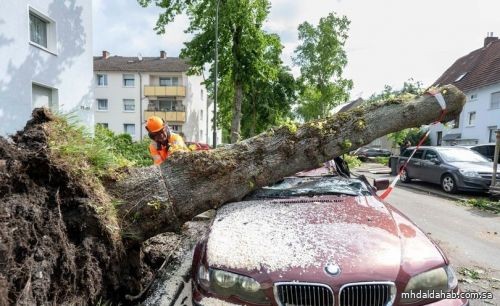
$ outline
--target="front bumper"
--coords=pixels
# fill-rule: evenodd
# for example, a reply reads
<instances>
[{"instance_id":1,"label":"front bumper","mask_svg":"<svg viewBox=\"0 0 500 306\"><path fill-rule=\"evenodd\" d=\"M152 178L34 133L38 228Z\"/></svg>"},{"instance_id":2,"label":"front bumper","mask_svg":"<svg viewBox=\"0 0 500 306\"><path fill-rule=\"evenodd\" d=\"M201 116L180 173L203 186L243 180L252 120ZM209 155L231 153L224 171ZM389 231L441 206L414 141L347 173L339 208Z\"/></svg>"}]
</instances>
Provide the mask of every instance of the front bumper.
<instances>
[{"instance_id":1,"label":"front bumper","mask_svg":"<svg viewBox=\"0 0 500 306\"><path fill-rule=\"evenodd\" d=\"M480 178L470 177L466 177L458 174L457 179L457 188L461 190L482 191L487 191L489 188L491 184L491 179Z\"/></svg>"}]
</instances>

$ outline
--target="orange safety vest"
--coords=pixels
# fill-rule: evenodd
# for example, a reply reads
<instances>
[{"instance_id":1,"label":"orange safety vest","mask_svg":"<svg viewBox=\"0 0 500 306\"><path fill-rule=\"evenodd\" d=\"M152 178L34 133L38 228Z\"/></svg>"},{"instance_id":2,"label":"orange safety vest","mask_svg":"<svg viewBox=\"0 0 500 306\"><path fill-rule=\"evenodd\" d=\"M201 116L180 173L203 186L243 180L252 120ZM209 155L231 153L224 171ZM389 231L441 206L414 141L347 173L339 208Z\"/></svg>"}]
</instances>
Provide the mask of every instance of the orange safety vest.
<instances>
[{"instance_id":1,"label":"orange safety vest","mask_svg":"<svg viewBox=\"0 0 500 306\"><path fill-rule=\"evenodd\" d=\"M158 149L158 144L154 141L150 144L149 149L151 155L153 159L155 165L159 165L169 157L173 152L178 151L190 151L185 144L184 141L180 135L173 133L171 133L168 141L169 147L162 145L160 149Z\"/></svg>"}]
</instances>

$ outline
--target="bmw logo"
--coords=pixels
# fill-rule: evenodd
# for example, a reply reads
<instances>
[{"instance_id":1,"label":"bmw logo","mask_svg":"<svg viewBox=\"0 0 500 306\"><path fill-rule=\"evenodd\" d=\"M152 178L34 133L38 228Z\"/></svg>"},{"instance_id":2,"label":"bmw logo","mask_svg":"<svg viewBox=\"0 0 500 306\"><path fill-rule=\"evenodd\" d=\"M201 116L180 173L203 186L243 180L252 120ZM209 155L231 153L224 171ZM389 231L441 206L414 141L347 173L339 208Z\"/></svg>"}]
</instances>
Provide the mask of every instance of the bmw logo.
<instances>
[{"instance_id":1,"label":"bmw logo","mask_svg":"<svg viewBox=\"0 0 500 306\"><path fill-rule=\"evenodd\" d=\"M341 271L340 266L336 264L331 263L325 266L325 271L328 275L332 276L336 276L340 275Z\"/></svg>"}]
</instances>

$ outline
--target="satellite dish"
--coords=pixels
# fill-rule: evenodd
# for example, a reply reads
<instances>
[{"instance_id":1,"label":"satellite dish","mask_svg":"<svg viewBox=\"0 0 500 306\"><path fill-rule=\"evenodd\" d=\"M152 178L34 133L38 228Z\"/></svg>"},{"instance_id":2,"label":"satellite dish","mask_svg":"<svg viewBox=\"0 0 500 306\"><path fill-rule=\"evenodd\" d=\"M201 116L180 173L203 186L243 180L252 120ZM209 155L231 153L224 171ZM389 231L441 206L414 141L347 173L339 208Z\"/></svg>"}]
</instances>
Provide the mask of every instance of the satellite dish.
<instances>
[{"instance_id":1,"label":"satellite dish","mask_svg":"<svg viewBox=\"0 0 500 306\"><path fill-rule=\"evenodd\" d=\"M137 56L139 61L142 61L142 54L140 53L139 52Z\"/></svg>"}]
</instances>

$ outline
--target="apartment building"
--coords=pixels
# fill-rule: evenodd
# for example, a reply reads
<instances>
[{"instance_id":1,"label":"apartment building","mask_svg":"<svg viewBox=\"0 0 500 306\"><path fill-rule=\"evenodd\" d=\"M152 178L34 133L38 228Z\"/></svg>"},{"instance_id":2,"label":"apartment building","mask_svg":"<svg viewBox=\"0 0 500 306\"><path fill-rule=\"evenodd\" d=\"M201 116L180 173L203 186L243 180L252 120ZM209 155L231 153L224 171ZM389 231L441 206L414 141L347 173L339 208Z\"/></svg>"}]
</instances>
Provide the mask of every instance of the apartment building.
<instances>
[{"instance_id":1,"label":"apartment building","mask_svg":"<svg viewBox=\"0 0 500 306\"><path fill-rule=\"evenodd\" d=\"M4 136L13 134L18 130L22 129L31 116L33 108L45 106L62 113L71 113L79 117L82 123L90 127L93 126L92 104L94 100L92 93L93 81L92 60L92 0L58 1L34 0L17 0L15 1L1 1L0 18L0 135Z\"/></svg>"},{"instance_id":2,"label":"apartment building","mask_svg":"<svg viewBox=\"0 0 500 306\"><path fill-rule=\"evenodd\" d=\"M189 67L185 61L177 57L170 57L162 50L159 57L134 57L112 56L107 51L103 51L102 56L94 57L95 97L95 122L104 126L116 133L129 133L135 141L148 136L143 124L149 116L154 115L161 117L166 121L174 132L182 133L186 141L194 141L212 144L212 123L213 106L209 102L202 75L186 75ZM220 144L220 134L217 140Z\"/></svg>"},{"instance_id":3,"label":"apartment building","mask_svg":"<svg viewBox=\"0 0 500 306\"><path fill-rule=\"evenodd\" d=\"M431 145L471 145L495 142L495 131L500 128L500 40L489 32L484 41L483 46L456 60L438 79L433 85L436 86L448 84L452 84L464 92L467 98L466 102L459 116L453 121L447 125L439 124L431 127Z\"/></svg>"}]
</instances>

